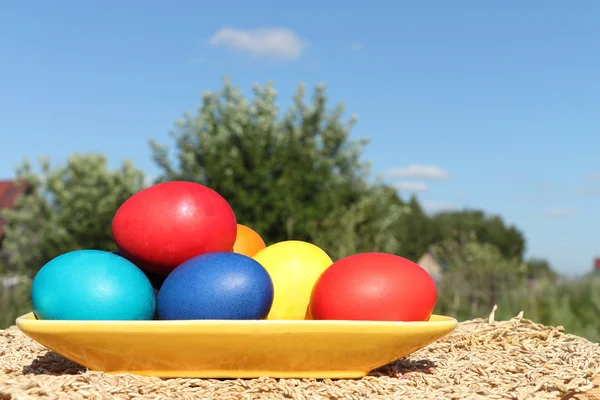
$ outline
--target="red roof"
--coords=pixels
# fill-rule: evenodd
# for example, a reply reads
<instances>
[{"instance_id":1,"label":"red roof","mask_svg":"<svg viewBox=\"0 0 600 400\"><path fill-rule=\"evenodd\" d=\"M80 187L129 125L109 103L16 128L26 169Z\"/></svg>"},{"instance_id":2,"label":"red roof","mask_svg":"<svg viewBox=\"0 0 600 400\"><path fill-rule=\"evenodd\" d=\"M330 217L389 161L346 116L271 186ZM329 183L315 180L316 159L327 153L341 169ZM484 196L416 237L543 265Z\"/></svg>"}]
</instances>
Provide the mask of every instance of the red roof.
<instances>
[{"instance_id":1,"label":"red roof","mask_svg":"<svg viewBox=\"0 0 600 400\"><path fill-rule=\"evenodd\" d=\"M24 181L22 185L17 181L8 181L0 181L0 211L6 209L10 209L15 208L17 197L26 191L26 185ZM0 239L4 233L4 227L5 223L0 217Z\"/></svg>"}]
</instances>

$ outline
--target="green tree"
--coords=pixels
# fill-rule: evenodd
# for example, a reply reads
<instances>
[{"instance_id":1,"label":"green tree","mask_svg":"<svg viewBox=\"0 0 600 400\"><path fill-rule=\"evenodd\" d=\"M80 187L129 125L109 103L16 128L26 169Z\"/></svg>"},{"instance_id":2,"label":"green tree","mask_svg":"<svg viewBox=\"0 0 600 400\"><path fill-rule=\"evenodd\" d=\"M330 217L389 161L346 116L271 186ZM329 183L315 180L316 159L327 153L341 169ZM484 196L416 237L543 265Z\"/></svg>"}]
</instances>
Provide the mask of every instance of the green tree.
<instances>
[{"instance_id":1,"label":"green tree","mask_svg":"<svg viewBox=\"0 0 600 400\"><path fill-rule=\"evenodd\" d=\"M428 251L435 239L434 222L423 210L416 197L412 195L407 206L407 212L403 214L395 229L397 237L401 244L402 256L416 262L424 253Z\"/></svg>"},{"instance_id":2,"label":"green tree","mask_svg":"<svg viewBox=\"0 0 600 400\"><path fill-rule=\"evenodd\" d=\"M144 187L144 175L129 162L125 162L116 170L112 171L108 169L106 158L102 155L92 154L75 154L68 159L66 165L52 168L48 160L41 160L41 174L34 173L31 164L26 161L17 171L17 177L28 181L32 189L31 194L20 196L15 209L5 211L3 216L7 224L2 248L8 263L7 269L33 275L47 262L60 254L77 249L89 249L112 250L116 249L112 239L111 222L115 212L124 201Z\"/></svg>"},{"instance_id":3,"label":"green tree","mask_svg":"<svg viewBox=\"0 0 600 400\"><path fill-rule=\"evenodd\" d=\"M358 249L378 249L391 252L398 251L398 244L393 237L393 224L400 217L402 204L395 192L367 181L368 165L360 159L364 147L368 141L364 139L351 140L349 135L356 119L343 120L344 107L340 104L329 111L325 87L316 86L310 104L305 99L305 88L300 84L289 109L281 116L277 103L276 91L271 84L254 87L254 97L248 100L226 80L223 88L218 92L205 94L196 114L186 114L171 134L175 141L175 158L170 160L168 148L151 141L154 159L163 172L157 181L174 180L194 181L215 189L231 204L239 223L248 225L257 230L267 243L291 239L311 241L340 257Z\"/></svg>"},{"instance_id":4,"label":"green tree","mask_svg":"<svg viewBox=\"0 0 600 400\"><path fill-rule=\"evenodd\" d=\"M539 258L533 258L526 261L527 270L527 275L528 279L535 280L548 280L554 282L558 278L558 274L554 271L550 265L547 260Z\"/></svg>"},{"instance_id":5,"label":"green tree","mask_svg":"<svg viewBox=\"0 0 600 400\"><path fill-rule=\"evenodd\" d=\"M373 185L369 195L362 196L359 201L331 211L322 222L318 224L318 229L309 229L313 242L326 249L331 257L338 259L353 254L368 252L384 252L405 256L405 246L410 246L410 242L404 242L404 238L396 234L398 222L410 213L410 208L402 203L398 197L395 190L384 185Z\"/></svg>"},{"instance_id":6,"label":"green tree","mask_svg":"<svg viewBox=\"0 0 600 400\"><path fill-rule=\"evenodd\" d=\"M479 210L462 210L464 211L446 212L437 214L432 218L437 231L436 240L437 241L452 237L456 238L465 233L471 233L475 234L475 239L481 243L487 243L496 246L500 251L502 255L510 259L515 258L522 262L525 246L525 239L523 235L516 227L506 225L502 218L498 216L490 216Z\"/></svg>"}]
</instances>

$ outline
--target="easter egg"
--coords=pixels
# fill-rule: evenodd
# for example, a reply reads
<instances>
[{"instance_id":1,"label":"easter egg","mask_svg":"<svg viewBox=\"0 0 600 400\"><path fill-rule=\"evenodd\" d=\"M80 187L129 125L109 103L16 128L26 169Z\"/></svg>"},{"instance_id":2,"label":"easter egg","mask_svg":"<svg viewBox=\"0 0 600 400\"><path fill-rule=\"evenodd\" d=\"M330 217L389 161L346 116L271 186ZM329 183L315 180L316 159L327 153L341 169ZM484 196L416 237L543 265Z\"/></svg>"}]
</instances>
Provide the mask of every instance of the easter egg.
<instances>
[{"instance_id":1,"label":"easter egg","mask_svg":"<svg viewBox=\"0 0 600 400\"><path fill-rule=\"evenodd\" d=\"M251 258L240 254L229 252L215 252L201 255L190 259L180 265L171 272L165 280L158 293L157 304L158 319L165 320L215 319L234 319L240 320L263 319L268 315L273 301L274 291L272 280L266 270L257 262Z\"/></svg>"},{"instance_id":2,"label":"easter egg","mask_svg":"<svg viewBox=\"0 0 600 400\"><path fill-rule=\"evenodd\" d=\"M234 213L227 201L215 191L207 187L193 182L174 181L154 185L135 194L125 201L118 209L112 221L112 235L119 250L127 258L143 269L157 274L166 275L176 267L185 261L199 255L210 252L230 251L236 239L237 225Z\"/></svg>"},{"instance_id":3,"label":"easter egg","mask_svg":"<svg viewBox=\"0 0 600 400\"><path fill-rule=\"evenodd\" d=\"M265 248L266 246L263 240L257 232L247 226L241 224L237 224L237 233L236 240L233 247L233 252L245 255L251 257L255 255L259 251Z\"/></svg>"},{"instance_id":4,"label":"easter egg","mask_svg":"<svg viewBox=\"0 0 600 400\"><path fill-rule=\"evenodd\" d=\"M435 308L437 293L435 283L429 273L417 264L405 258L391 254L381 253L364 253L350 256L333 263L320 277L315 284L312 292L310 304L310 313L313 319L322 320L367 320L390 321L427 321Z\"/></svg>"},{"instance_id":5,"label":"easter egg","mask_svg":"<svg viewBox=\"0 0 600 400\"><path fill-rule=\"evenodd\" d=\"M321 274L325 270L332 264L331 258L320 248L307 242L291 240L276 243L267 247L256 254L253 259L259 262L269 273L273 282L275 290L273 305L267 319L278 319L293 320L306 319L312 288L315 282Z\"/></svg>"},{"instance_id":6,"label":"easter egg","mask_svg":"<svg viewBox=\"0 0 600 400\"><path fill-rule=\"evenodd\" d=\"M149 280L152 285L154 289L159 289L163 282L166 277L163 275L158 274L145 270L142 268L140 268L144 273ZM111 253L118 255L122 257L124 257L122 253L118 251L114 251Z\"/></svg>"},{"instance_id":7,"label":"easter egg","mask_svg":"<svg viewBox=\"0 0 600 400\"><path fill-rule=\"evenodd\" d=\"M34 278L31 291L33 310L38 319L55 320L150 320L154 316L156 303L154 292L150 281L138 267L124 258L109 252L94 250L75 250L61 255L51 260L41 268Z\"/></svg>"}]
</instances>

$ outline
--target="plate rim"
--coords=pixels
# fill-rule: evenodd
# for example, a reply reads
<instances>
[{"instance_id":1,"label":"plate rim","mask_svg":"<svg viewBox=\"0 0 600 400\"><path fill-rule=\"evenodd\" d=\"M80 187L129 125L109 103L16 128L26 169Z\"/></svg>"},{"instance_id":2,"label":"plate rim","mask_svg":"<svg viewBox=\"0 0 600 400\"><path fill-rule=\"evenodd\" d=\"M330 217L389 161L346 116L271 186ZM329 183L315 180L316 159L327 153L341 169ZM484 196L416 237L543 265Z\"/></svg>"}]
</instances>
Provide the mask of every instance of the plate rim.
<instances>
[{"instance_id":1,"label":"plate rim","mask_svg":"<svg viewBox=\"0 0 600 400\"><path fill-rule=\"evenodd\" d=\"M205 326L213 325L228 326L249 326L253 325L270 326L288 326L292 325L303 326L362 326L367 327L371 326L398 327L430 327L434 325L445 325L450 324L455 326L459 323L456 318L449 316L438 314L432 314L432 316L441 319L434 321L401 321L357 320L269 320L265 319L247 320L219 320L215 319L197 320L42 320L36 319L33 312L29 312L16 318L15 322L18 327L25 325L32 325L48 327L97 326L108 326L134 327Z\"/></svg>"}]
</instances>

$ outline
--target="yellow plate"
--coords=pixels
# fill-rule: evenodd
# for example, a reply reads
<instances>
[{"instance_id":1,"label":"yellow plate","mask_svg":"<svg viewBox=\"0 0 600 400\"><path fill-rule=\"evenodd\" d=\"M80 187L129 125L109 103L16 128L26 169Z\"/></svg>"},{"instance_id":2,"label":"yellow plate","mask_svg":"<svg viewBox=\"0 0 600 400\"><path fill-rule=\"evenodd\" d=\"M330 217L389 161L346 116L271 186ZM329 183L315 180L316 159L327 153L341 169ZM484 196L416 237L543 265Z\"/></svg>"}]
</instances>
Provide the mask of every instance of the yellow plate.
<instances>
[{"instance_id":1,"label":"yellow plate","mask_svg":"<svg viewBox=\"0 0 600 400\"><path fill-rule=\"evenodd\" d=\"M427 345L454 330L458 322L453 318L435 315L427 322L324 321L302 320L262 320L126 321L71 321L37 320L32 312L18 318L16 324L23 333L51 350L89 369L111 373L131 373L141 375L166 377L225 378L251 378L263 376L278 378L360 378L375 369L405 356Z\"/></svg>"}]
</instances>

